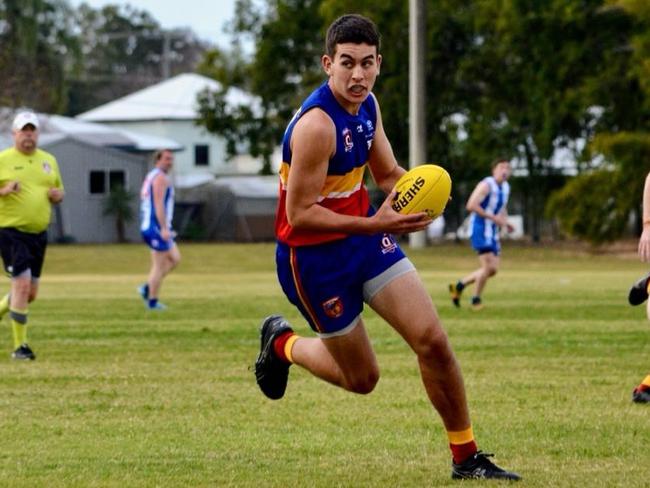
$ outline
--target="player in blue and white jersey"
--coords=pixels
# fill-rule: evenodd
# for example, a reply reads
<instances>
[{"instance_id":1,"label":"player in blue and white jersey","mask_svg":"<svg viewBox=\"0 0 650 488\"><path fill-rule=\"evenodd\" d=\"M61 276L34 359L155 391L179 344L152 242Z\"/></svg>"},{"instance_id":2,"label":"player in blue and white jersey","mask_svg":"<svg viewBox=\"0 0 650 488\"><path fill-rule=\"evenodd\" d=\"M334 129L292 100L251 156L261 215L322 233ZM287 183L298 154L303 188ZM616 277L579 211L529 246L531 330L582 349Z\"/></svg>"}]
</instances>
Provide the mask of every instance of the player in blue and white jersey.
<instances>
[{"instance_id":1,"label":"player in blue and white jersey","mask_svg":"<svg viewBox=\"0 0 650 488\"><path fill-rule=\"evenodd\" d=\"M174 239L174 233L172 229L172 223L174 204L174 190L168 175L173 165L173 153L169 150L161 150L155 154L155 166L146 176L141 189L140 228L143 239L151 249L151 266L147 282L140 286L138 290L148 309L153 310L163 310L167 307L158 301L159 292L164 277L176 267L180 261L181 256Z\"/></svg>"},{"instance_id":2,"label":"player in blue and white jersey","mask_svg":"<svg viewBox=\"0 0 650 488\"><path fill-rule=\"evenodd\" d=\"M510 233L514 228L507 222L507 204L510 192L510 187L507 181L512 171L510 162L506 159L501 158L494 161L492 165L492 175L483 179L474 189L466 205L466 209L471 212L470 221L471 245L479 255L480 267L456 283L449 285L450 295L455 306L460 307L460 297L464 288L472 283L476 283L474 295L471 300L473 309L477 310L482 308L482 302L481 295L488 279L497 273L500 263L500 249L499 232L501 227L505 227Z\"/></svg>"}]
</instances>

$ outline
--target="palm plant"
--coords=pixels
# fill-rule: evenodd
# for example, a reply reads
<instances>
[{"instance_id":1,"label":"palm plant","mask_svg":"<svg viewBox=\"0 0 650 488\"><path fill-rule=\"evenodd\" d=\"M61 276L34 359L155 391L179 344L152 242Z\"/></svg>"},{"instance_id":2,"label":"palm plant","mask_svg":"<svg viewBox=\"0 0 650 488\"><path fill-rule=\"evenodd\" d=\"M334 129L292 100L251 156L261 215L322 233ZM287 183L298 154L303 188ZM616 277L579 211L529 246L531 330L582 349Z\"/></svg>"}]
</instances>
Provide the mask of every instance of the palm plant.
<instances>
[{"instance_id":1,"label":"palm plant","mask_svg":"<svg viewBox=\"0 0 650 488\"><path fill-rule=\"evenodd\" d=\"M116 185L109 193L104 202L103 211L103 215L114 215L118 242L126 242L125 228L126 223L132 220L134 216L133 208L131 203L134 197L133 193L128 191L123 185Z\"/></svg>"}]
</instances>

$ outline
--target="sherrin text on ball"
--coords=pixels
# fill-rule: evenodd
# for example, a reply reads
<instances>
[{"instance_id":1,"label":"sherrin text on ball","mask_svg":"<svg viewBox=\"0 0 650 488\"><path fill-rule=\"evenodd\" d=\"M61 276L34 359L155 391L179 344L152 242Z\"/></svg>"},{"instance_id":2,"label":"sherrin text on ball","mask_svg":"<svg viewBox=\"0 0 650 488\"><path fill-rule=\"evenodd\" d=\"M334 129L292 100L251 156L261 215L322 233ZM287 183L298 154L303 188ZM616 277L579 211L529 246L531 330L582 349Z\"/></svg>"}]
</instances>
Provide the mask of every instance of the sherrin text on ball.
<instances>
[{"instance_id":1,"label":"sherrin text on ball","mask_svg":"<svg viewBox=\"0 0 650 488\"><path fill-rule=\"evenodd\" d=\"M430 218L434 219L443 213L451 193L451 179L447 171L438 165L426 164L415 167L401 176L395 186L396 194L392 206L395 211L404 214L411 214L421 212L426 212Z\"/></svg>"}]
</instances>

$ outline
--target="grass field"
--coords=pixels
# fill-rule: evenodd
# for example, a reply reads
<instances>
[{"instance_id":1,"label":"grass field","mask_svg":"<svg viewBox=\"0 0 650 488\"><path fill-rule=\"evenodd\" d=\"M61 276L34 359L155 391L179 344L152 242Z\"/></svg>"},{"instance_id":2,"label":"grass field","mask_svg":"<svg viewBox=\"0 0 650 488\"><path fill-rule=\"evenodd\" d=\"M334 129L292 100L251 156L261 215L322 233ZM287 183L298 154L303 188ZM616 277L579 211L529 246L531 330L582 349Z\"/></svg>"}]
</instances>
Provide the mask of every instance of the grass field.
<instances>
[{"instance_id":1,"label":"grass field","mask_svg":"<svg viewBox=\"0 0 650 488\"><path fill-rule=\"evenodd\" d=\"M149 258L144 246L51 246L38 299L30 311L30 342L39 358L34 362L11 362L11 332L5 317L0 345L0 443L0 487L295 487L396 487L459 486L450 480L450 457L442 424L427 402L412 354L398 336L368 309L365 315L383 376L374 392L366 397L345 393L293 367L286 397L278 402L267 401L256 387L251 367L258 350L258 324L265 315L280 312L292 321L299 333L310 334L301 319L286 301L276 282L272 245L181 245L184 261L164 285L163 299L171 309L155 314L145 312L135 290L146 274ZM650 370L650 326L642 309L626 305L627 288L646 268L632 255L591 255L577 250L505 247L502 272L488 284L481 313L451 307L445 285L474 268L477 260L466 246L445 246L410 252L438 308L462 366L479 447L496 454L496 462L519 472L529 487L648 487L650 406L632 404L630 391Z\"/></svg>"}]
</instances>

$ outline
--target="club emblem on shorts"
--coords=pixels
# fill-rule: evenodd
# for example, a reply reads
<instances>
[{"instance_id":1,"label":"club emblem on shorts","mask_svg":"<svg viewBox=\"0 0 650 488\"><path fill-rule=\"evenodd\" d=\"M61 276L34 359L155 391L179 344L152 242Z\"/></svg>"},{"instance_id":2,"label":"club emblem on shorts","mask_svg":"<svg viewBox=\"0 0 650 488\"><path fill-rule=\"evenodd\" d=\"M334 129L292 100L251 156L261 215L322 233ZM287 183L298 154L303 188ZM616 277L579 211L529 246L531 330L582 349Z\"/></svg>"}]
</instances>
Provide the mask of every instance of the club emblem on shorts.
<instances>
[{"instance_id":1,"label":"club emblem on shorts","mask_svg":"<svg viewBox=\"0 0 650 488\"><path fill-rule=\"evenodd\" d=\"M352 138L352 133L350 129L349 128L345 128L342 132L343 139L344 143L345 152L350 152L353 148L354 146Z\"/></svg>"},{"instance_id":2,"label":"club emblem on shorts","mask_svg":"<svg viewBox=\"0 0 650 488\"><path fill-rule=\"evenodd\" d=\"M343 304L339 296L326 300L322 305L326 315L331 318L337 318L343 315Z\"/></svg>"},{"instance_id":3,"label":"club emblem on shorts","mask_svg":"<svg viewBox=\"0 0 650 488\"><path fill-rule=\"evenodd\" d=\"M43 161L42 164L43 171L47 174L49 174L52 172L52 168L50 164L46 161Z\"/></svg>"},{"instance_id":4,"label":"club emblem on shorts","mask_svg":"<svg viewBox=\"0 0 650 488\"><path fill-rule=\"evenodd\" d=\"M392 236L388 234L384 234L384 235L381 240L381 250L382 254L392 253L393 252L397 249L397 245Z\"/></svg>"}]
</instances>

